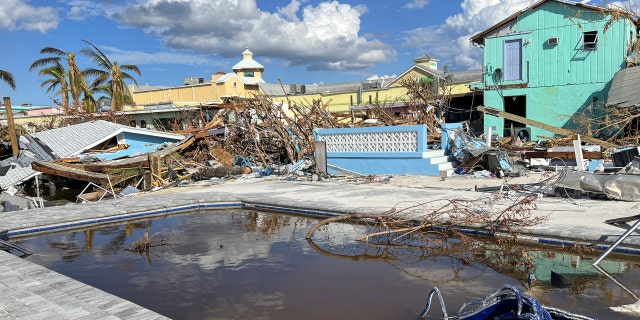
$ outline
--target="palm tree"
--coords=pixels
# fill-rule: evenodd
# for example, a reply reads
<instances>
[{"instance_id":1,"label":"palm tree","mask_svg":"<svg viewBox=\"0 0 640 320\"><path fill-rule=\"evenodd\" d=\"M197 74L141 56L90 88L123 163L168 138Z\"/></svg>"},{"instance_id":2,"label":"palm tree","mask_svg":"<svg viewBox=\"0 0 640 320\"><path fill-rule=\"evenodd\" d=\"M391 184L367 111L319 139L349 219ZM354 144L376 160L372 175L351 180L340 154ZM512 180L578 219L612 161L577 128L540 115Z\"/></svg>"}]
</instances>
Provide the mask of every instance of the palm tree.
<instances>
[{"instance_id":1,"label":"palm tree","mask_svg":"<svg viewBox=\"0 0 640 320\"><path fill-rule=\"evenodd\" d=\"M55 90L58 85L61 89L53 93L56 95L61 95L62 99L61 105L62 105L64 114L68 114L69 108L69 87L67 81L66 74L63 66L59 63L56 63L52 66L43 68L39 71L38 75L43 76L49 76L50 78L46 80L41 83L41 87L47 87L46 92L50 92Z\"/></svg>"},{"instance_id":2,"label":"palm tree","mask_svg":"<svg viewBox=\"0 0 640 320\"><path fill-rule=\"evenodd\" d=\"M12 73L2 70L0 70L0 80L6 83L10 87L11 87L14 91L16 87L15 85L15 81L13 76Z\"/></svg>"},{"instance_id":3,"label":"palm tree","mask_svg":"<svg viewBox=\"0 0 640 320\"><path fill-rule=\"evenodd\" d=\"M141 76L139 68L134 65L119 65L117 61L111 61L103 52L90 42L86 40L81 40L91 46L80 51L82 53L91 58L96 65L101 69L89 68L84 71L84 75L95 77L90 87L95 92L102 92L108 95L111 100L111 109L115 111L121 110L125 104L133 104L133 99L131 94L126 85L125 80L133 81L137 86L137 82L133 76L125 71L132 71Z\"/></svg>"},{"instance_id":4,"label":"palm tree","mask_svg":"<svg viewBox=\"0 0 640 320\"><path fill-rule=\"evenodd\" d=\"M59 49L51 47L46 47L40 50L40 54L47 54L51 56L39 59L32 63L29 70L31 71L39 67L45 66L49 66L57 64L61 64L61 60L66 60L68 65L67 74L69 91L71 95L74 111L78 111L82 105L81 100L81 96L83 93L86 95L91 93L86 84L86 79L77 65L75 59L76 54L72 52L65 52Z\"/></svg>"},{"instance_id":5,"label":"palm tree","mask_svg":"<svg viewBox=\"0 0 640 320\"><path fill-rule=\"evenodd\" d=\"M96 101L96 105L102 105L104 101L105 102L108 102L110 105L112 101L111 95L112 97L110 83L106 83L108 84L103 84L99 86L93 87L91 89L95 96L96 95L101 94ZM128 103L133 104L133 101L127 101Z\"/></svg>"}]
</instances>

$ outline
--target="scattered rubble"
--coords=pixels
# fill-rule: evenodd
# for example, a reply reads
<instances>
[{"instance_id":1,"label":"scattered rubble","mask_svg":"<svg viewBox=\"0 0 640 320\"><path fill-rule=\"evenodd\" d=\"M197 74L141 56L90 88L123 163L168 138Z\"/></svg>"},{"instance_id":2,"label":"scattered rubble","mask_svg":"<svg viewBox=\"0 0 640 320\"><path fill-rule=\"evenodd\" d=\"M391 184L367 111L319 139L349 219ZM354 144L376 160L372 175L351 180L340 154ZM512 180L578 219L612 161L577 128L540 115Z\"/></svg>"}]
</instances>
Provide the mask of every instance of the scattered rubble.
<instances>
[{"instance_id":1,"label":"scattered rubble","mask_svg":"<svg viewBox=\"0 0 640 320\"><path fill-rule=\"evenodd\" d=\"M195 181L208 181L212 184L227 181L268 177L286 180L330 181L352 183L389 183L390 175L369 176L349 171L340 171L341 175L329 175L316 164L313 129L361 126L427 123L430 146L440 145L439 111L426 101L408 104L410 112L393 116L381 106L369 108L362 114L348 117L331 113L321 99L306 105L273 103L267 96L257 96L252 99L233 99L201 126L172 132L153 131L101 120L96 120L19 136L17 157L4 151L4 160L0 161L0 188L12 198L2 201L5 211L49 205L43 199L41 189L48 185L51 190L70 181L82 182L85 186L76 198L76 202L98 201L190 184ZM555 172L558 179L520 187L535 190L547 196L585 196L627 201L640 201L635 177L638 173L638 146L619 148L615 143L578 135L571 131L551 127L550 131L569 134L532 142L522 139L476 136L468 124L458 130L448 130L449 148L446 152L457 164L453 175L459 176L470 175L477 178L508 178L524 176L532 172ZM483 111L497 116L512 118L510 114L482 106ZM36 190L35 197L25 196L25 187Z\"/></svg>"}]
</instances>

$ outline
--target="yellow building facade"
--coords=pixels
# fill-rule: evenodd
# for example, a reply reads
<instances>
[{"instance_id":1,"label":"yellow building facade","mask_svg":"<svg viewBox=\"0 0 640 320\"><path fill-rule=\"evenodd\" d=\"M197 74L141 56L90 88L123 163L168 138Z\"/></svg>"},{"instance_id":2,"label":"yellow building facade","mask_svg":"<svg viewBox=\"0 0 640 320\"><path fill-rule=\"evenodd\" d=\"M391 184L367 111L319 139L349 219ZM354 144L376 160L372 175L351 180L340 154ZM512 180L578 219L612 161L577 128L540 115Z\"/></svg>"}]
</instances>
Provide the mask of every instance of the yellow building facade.
<instances>
[{"instance_id":1,"label":"yellow building facade","mask_svg":"<svg viewBox=\"0 0 640 320\"><path fill-rule=\"evenodd\" d=\"M355 106L377 105L382 106L407 102L411 99L407 94L407 90L403 85L404 81L418 81L425 78L445 80L445 87L442 91L454 95L470 94L469 83L481 79L481 70L468 74L476 77L456 78L456 72L448 73L438 69L437 60L427 55L414 59L415 65L397 77L356 82L304 85L300 84L282 85L278 83L266 83L262 78L264 67L253 59L253 53L247 48L242 54L242 59L232 67L232 72L227 73L219 72L206 81L202 78L186 78L183 86L171 87L130 87L136 107L170 103L176 106L213 106L224 103L225 99L231 97L249 98L263 94L269 96L275 103L305 105L311 105L314 101L321 100L323 104L328 105L329 111L337 113L348 112Z\"/></svg>"},{"instance_id":2,"label":"yellow building facade","mask_svg":"<svg viewBox=\"0 0 640 320\"><path fill-rule=\"evenodd\" d=\"M202 78L185 78L184 85L173 87L132 86L128 87L132 94L136 106L148 106L171 103L176 106L189 106L222 104L226 98L234 97L249 98L260 92L259 84L264 83L262 76L264 67L253 59L253 54L248 48L242 53L243 59L232 67L233 72L229 73L220 72L212 75L210 79L206 81Z\"/></svg>"}]
</instances>

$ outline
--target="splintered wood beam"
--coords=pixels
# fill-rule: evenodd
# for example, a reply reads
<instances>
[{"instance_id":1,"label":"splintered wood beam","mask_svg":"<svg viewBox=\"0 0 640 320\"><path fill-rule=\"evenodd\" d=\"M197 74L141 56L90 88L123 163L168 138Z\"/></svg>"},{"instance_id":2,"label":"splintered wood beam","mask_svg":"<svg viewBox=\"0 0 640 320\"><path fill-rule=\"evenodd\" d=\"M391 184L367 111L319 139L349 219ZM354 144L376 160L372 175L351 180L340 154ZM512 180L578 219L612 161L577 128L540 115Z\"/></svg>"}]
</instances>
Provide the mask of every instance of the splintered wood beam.
<instances>
[{"instance_id":1,"label":"splintered wood beam","mask_svg":"<svg viewBox=\"0 0 640 320\"><path fill-rule=\"evenodd\" d=\"M181 141L171 145L164 149L151 153L149 153L155 156L164 157L176 152L181 152L185 149L192 145L195 141L196 140L196 136L195 135L191 135Z\"/></svg>"},{"instance_id":2,"label":"splintered wood beam","mask_svg":"<svg viewBox=\"0 0 640 320\"><path fill-rule=\"evenodd\" d=\"M518 122L529 125L549 131L558 134L566 136L571 136L579 134L572 130L557 127L546 124L510 113L497 109L491 107L483 106L478 106L477 108L478 110L490 115ZM583 141L598 145L601 145L605 147L618 147L618 146L610 142L594 138L589 136L585 136L581 135L580 138Z\"/></svg>"},{"instance_id":3,"label":"splintered wood beam","mask_svg":"<svg viewBox=\"0 0 640 320\"><path fill-rule=\"evenodd\" d=\"M58 163L50 162L33 162L31 165L34 170L51 175L69 178L77 180L91 182L102 186L109 185L109 176L106 174L87 171L78 168L66 166Z\"/></svg>"},{"instance_id":4,"label":"splintered wood beam","mask_svg":"<svg viewBox=\"0 0 640 320\"><path fill-rule=\"evenodd\" d=\"M522 153L522 157L526 159L537 158L547 158L576 159L574 151L527 151ZM583 151L583 159L603 159L603 152L597 152Z\"/></svg>"},{"instance_id":5,"label":"splintered wood beam","mask_svg":"<svg viewBox=\"0 0 640 320\"><path fill-rule=\"evenodd\" d=\"M8 130L13 157L19 157L19 146L13 117L13 113L11 107L11 101L9 97L3 97L4 104L5 110L5 115L7 120L8 126Z\"/></svg>"},{"instance_id":6,"label":"splintered wood beam","mask_svg":"<svg viewBox=\"0 0 640 320\"><path fill-rule=\"evenodd\" d=\"M140 158L139 160L134 162L120 163L108 163L100 162L85 164L74 164L80 168L89 171L101 172L105 172L112 169L123 169L134 168L140 166L148 167L148 158Z\"/></svg>"},{"instance_id":7,"label":"splintered wood beam","mask_svg":"<svg viewBox=\"0 0 640 320\"><path fill-rule=\"evenodd\" d=\"M148 157L149 165L151 176L151 184L154 185L164 186L165 182L162 176L163 167L162 166L162 158L158 156L152 155L154 154L149 154Z\"/></svg>"}]
</instances>

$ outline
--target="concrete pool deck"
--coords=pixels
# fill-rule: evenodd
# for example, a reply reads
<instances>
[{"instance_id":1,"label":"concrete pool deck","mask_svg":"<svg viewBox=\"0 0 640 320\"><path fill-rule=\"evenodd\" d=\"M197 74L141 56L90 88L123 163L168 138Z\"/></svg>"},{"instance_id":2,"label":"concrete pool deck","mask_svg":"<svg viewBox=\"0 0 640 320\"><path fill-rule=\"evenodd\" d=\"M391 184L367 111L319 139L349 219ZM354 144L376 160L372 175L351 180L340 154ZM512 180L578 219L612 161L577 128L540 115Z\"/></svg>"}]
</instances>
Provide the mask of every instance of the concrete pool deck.
<instances>
[{"instance_id":1,"label":"concrete pool deck","mask_svg":"<svg viewBox=\"0 0 640 320\"><path fill-rule=\"evenodd\" d=\"M400 211L411 208L417 216L424 208L416 205L449 199L468 199L484 211L498 210L512 204L517 194L496 196L494 192L475 192L474 188L498 186L504 183L501 179L448 178L443 182L439 177L401 176L391 178L389 183L357 183L334 180L317 182L283 181L275 178L242 180L217 184L201 182L194 186L180 187L100 202L0 213L0 234L9 239L66 229L115 222L127 219L166 215L179 210L244 207L262 209L286 209L290 212L325 216L347 213L379 213L395 208ZM4 319L160 319L164 317L142 307L24 260L0 249L0 315ZM603 200L544 197L536 200L536 208L531 211L531 217L545 217L546 221L524 230L522 239L534 242L567 245L577 242L592 245L603 251L626 230L603 222L609 219L626 217L638 214L639 203ZM632 235L623 242L620 253L640 254L640 237ZM541 179L534 176L507 183L535 183Z\"/></svg>"}]
</instances>

